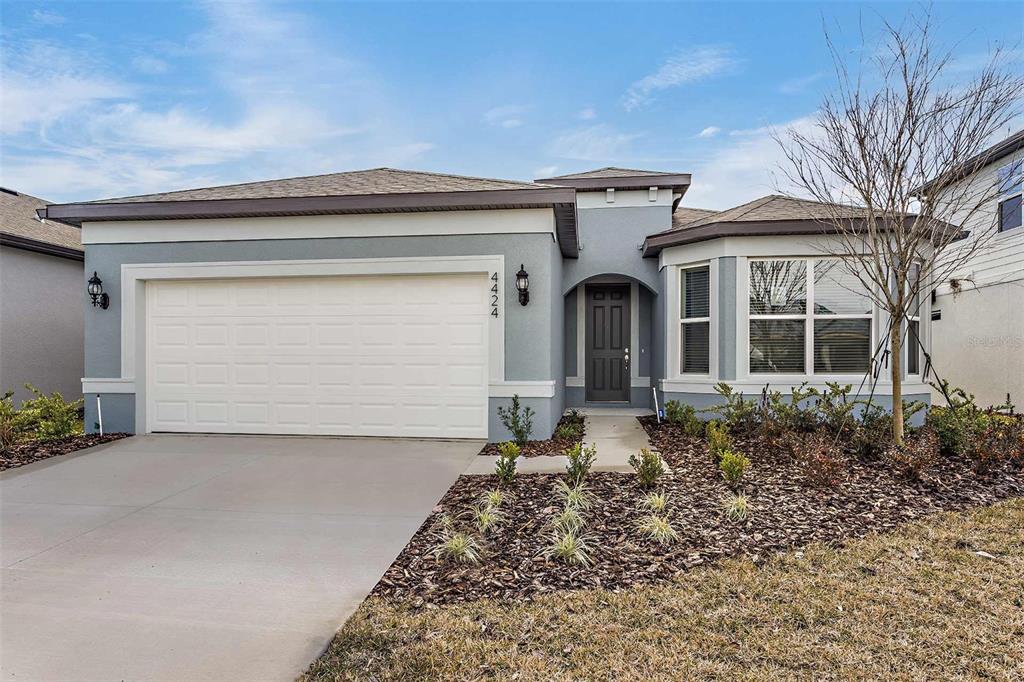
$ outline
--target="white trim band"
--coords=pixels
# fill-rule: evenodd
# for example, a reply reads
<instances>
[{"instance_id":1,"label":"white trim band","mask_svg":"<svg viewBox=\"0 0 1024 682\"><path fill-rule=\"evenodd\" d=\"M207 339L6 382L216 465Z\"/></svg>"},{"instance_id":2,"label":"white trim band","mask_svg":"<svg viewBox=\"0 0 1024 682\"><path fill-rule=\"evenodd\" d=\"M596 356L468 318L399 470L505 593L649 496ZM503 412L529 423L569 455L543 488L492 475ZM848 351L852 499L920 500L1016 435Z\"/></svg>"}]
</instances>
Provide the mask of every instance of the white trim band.
<instances>
[{"instance_id":1,"label":"white trim band","mask_svg":"<svg viewBox=\"0 0 1024 682\"><path fill-rule=\"evenodd\" d=\"M489 398L510 398L517 394L520 398L553 398L555 394L555 381L513 381L491 382L489 386Z\"/></svg>"},{"instance_id":2,"label":"white trim band","mask_svg":"<svg viewBox=\"0 0 1024 682\"><path fill-rule=\"evenodd\" d=\"M83 394L130 394L135 393L135 380L130 378L81 378Z\"/></svg>"}]
</instances>

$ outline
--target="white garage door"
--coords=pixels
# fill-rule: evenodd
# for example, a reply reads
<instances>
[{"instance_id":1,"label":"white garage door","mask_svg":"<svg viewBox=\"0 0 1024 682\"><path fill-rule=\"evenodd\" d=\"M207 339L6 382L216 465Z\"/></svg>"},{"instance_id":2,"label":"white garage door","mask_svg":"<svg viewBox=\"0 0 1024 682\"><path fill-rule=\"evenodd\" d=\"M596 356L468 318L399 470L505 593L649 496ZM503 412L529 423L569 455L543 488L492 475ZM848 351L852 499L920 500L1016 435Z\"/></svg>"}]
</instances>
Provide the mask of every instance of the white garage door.
<instances>
[{"instance_id":1,"label":"white garage door","mask_svg":"<svg viewBox=\"0 0 1024 682\"><path fill-rule=\"evenodd\" d=\"M488 283L484 274L154 281L146 285L147 421L149 431L237 433L357 435L424 437L486 437L488 365L487 329Z\"/></svg>"}]
</instances>

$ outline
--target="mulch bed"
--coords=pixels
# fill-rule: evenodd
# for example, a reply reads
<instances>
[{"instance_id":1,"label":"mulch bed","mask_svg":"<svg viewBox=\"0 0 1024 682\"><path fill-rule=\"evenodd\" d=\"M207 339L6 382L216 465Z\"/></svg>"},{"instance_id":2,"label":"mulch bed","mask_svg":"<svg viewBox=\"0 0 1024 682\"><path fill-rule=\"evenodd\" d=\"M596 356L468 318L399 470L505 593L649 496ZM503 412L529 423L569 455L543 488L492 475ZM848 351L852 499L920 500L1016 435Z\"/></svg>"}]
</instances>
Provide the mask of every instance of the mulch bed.
<instances>
[{"instance_id":1,"label":"mulch bed","mask_svg":"<svg viewBox=\"0 0 1024 682\"><path fill-rule=\"evenodd\" d=\"M554 436L546 440L527 441L526 445L521 449L520 457L532 457L562 455L566 449L582 441L585 432L582 424L577 438L558 438ZM484 456L495 456L499 454L498 443L487 443L477 455ZM578 419L575 415L567 414L560 419L554 433L557 434L560 427L567 425Z\"/></svg>"},{"instance_id":2,"label":"mulch bed","mask_svg":"<svg viewBox=\"0 0 1024 682\"><path fill-rule=\"evenodd\" d=\"M734 441L751 459L743 489L751 508L749 519L734 523L723 516L723 501L730 493L711 460L703 440L688 436L675 426L645 423L650 437L674 471L655 488L668 494L668 516L681 537L677 543L664 547L643 538L636 530L637 520L647 512L639 508L644 492L631 474L593 472L586 480L596 499L588 513L586 532L594 534L592 567L572 567L543 558L550 518L561 508L552 489L559 475L521 475L511 487L502 508L508 519L484 542L485 556L479 566L441 562L432 555L441 514L458 517L498 484L495 476L464 476L458 479L372 592L381 597L412 600L416 604L442 604L474 600L482 597L520 599L558 590L592 588L616 590L635 585L669 581L682 571L729 556L743 555L758 563L777 552L819 541L833 545L874 532L884 531L936 512L962 510L1024 495L1024 470L1019 463L1000 463L982 477L967 461L943 459L919 481L900 480L884 462L850 461L844 481L833 487L817 488L807 485L799 467L777 452L761 447L758 440Z\"/></svg>"},{"instance_id":3,"label":"mulch bed","mask_svg":"<svg viewBox=\"0 0 1024 682\"><path fill-rule=\"evenodd\" d=\"M81 434L48 441L28 441L16 444L8 452L0 454L0 471L15 468L52 457L63 455L82 449L124 438L132 435L125 433L109 433L101 436L97 434Z\"/></svg>"}]
</instances>

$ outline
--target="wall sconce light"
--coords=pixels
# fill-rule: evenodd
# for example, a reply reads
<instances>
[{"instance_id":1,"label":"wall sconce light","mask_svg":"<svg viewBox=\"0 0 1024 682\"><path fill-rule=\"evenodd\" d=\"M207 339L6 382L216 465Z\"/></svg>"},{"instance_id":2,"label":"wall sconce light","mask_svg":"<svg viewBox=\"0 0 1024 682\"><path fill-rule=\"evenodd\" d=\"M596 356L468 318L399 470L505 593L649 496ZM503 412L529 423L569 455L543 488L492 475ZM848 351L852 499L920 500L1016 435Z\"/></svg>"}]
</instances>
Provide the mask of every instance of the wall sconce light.
<instances>
[{"instance_id":1,"label":"wall sconce light","mask_svg":"<svg viewBox=\"0 0 1024 682\"><path fill-rule=\"evenodd\" d=\"M518 291L519 301L521 305L526 306L529 301L529 274L525 271L523 263L516 276L516 287Z\"/></svg>"},{"instance_id":2,"label":"wall sconce light","mask_svg":"<svg viewBox=\"0 0 1024 682\"><path fill-rule=\"evenodd\" d=\"M88 281L87 291L91 297L93 307L99 306L102 309L107 309L109 306L109 295L103 292L102 281L98 276L98 273L94 271L93 275Z\"/></svg>"}]
</instances>

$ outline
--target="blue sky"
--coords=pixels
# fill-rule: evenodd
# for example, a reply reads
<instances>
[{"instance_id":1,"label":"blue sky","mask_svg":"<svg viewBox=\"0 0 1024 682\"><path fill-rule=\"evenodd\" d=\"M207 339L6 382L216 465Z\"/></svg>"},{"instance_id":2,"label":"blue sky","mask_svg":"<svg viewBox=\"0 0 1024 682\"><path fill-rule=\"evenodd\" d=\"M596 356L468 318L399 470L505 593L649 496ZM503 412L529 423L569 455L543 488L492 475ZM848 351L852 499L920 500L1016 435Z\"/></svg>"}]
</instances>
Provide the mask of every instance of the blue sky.
<instances>
[{"instance_id":1,"label":"blue sky","mask_svg":"<svg viewBox=\"0 0 1024 682\"><path fill-rule=\"evenodd\" d=\"M139 2L4 2L2 8L2 185L56 201L82 200L216 184L386 166L521 179L612 165L694 173L685 205L725 208L770 192L779 155L768 132L771 127L807 124L833 79L822 27L827 23L843 54L852 60L876 50L882 18L898 22L928 6L918 3L422 3ZM1003 46L1020 66L1024 8L1019 2L959 2L932 5L938 40L957 55L950 76L969 77L995 46Z\"/></svg>"}]
</instances>

